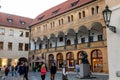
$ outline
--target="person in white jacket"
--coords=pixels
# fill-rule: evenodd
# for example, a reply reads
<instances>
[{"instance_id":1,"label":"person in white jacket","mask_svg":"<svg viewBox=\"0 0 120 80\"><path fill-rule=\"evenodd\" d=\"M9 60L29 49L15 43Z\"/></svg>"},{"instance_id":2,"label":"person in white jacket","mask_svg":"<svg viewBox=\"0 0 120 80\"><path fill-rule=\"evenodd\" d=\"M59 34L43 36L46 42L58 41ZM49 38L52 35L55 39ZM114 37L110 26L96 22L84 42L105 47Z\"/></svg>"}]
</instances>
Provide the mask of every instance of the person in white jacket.
<instances>
[{"instance_id":1,"label":"person in white jacket","mask_svg":"<svg viewBox=\"0 0 120 80\"><path fill-rule=\"evenodd\" d=\"M67 73L67 68L64 64L63 66L62 73L62 80L68 80L67 76L68 72Z\"/></svg>"}]
</instances>

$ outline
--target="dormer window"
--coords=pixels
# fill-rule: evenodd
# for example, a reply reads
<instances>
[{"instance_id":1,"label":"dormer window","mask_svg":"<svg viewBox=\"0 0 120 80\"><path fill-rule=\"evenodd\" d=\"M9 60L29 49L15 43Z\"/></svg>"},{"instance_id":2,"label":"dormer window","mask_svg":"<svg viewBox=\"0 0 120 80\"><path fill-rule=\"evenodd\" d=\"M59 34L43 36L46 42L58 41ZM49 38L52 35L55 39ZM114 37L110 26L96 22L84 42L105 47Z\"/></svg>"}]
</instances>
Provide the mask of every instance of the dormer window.
<instances>
[{"instance_id":1,"label":"dormer window","mask_svg":"<svg viewBox=\"0 0 120 80\"><path fill-rule=\"evenodd\" d=\"M39 19L38 17L38 21L43 19L45 15L41 16Z\"/></svg>"},{"instance_id":2,"label":"dormer window","mask_svg":"<svg viewBox=\"0 0 120 80\"><path fill-rule=\"evenodd\" d=\"M72 3L71 2L71 7L76 6L79 1L80 0L76 1Z\"/></svg>"},{"instance_id":3,"label":"dormer window","mask_svg":"<svg viewBox=\"0 0 120 80\"><path fill-rule=\"evenodd\" d=\"M8 19L6 20L10 23L13 22L13 19Z\"/></svg>"},{"instance_id":4,"label":"dormer window","mask_svg":"<svg viewBox=\"0 0 120 80\"><path fill-rule=\"evenodd\" d=\"M19 22L23 25L25 25L26 22L22 21Z\"/></svg>"},{"instance_id":5,"label":"dormer window","mask_svg":"<svg viewBox=\"0 0 120 80\"><path fill-rule=\"evenodd\" d=\"M58 9L54 11L53 10L52 15L54 14L57 14L60 9Z\"/></svg>"}]
</instances>

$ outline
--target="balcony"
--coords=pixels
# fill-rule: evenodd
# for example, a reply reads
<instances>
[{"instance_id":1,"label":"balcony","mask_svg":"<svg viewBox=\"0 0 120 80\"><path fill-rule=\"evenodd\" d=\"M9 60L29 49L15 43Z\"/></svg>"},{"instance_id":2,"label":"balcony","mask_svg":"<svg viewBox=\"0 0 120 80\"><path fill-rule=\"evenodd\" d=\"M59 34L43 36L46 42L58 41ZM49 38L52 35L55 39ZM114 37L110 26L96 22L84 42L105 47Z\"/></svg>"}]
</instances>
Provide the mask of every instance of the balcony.
<instances>
[{"instance_id":1,"label":"balcony","mask_svg":"<svg viewBox=\"0 0 120 80\"><path fill-rule=\"evenodd\" d=\"M74 44L72 45L66 46L66 49L64 49L64 46L58 46L55 51L55 48L51 48L47 49L46 48L38 50L34 51L36 50L32 50L29 52L33 54L34 53L39 54L39 53L52 52L59 51L68 50L81 49L87 48L94 47L102 47L107 46L107 41L93 41L95 42L90 42L89 45L91 46L88 47L88 43L80 43L76 46L78 47L76 49Z\"/></svg>"},{"instance_id":2,"label":"balcony","mask_svg":"<svg viewBox=\"0 0 120 80\"><path fill-rule=\"evenodd\" d=\"M75 49L75 45L74 44L72 45L66 46L66 50L71 50Z\"/></svg>"},{"instance_id":3,"label":"balcony","mask_svg":"<svg viewBox=\"0 0 120 80\"><path fill-rule=\"evenodd\" d=\"M98 47L107 46L107 41L94 41L96 42L91 42L90 45L90 47Z\"/></svg>"}]
</instances>

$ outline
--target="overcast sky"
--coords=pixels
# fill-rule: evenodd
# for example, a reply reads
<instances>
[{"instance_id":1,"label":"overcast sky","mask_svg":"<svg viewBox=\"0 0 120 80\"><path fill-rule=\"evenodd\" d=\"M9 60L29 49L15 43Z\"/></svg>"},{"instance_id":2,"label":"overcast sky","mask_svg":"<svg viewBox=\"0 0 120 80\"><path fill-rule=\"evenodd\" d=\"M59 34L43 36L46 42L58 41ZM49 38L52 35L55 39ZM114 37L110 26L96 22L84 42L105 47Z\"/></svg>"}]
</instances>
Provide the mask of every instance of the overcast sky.
<instances>
[{"instance_id":1,"label":"overcast sky","mask_svg":"<svg viewBox=\"0 0 120 80\"><path fill-rule=\"evenodd\" d=\"M50 8L61 3L65 1L68 1L66 0L0 0L0 6L1 4L0 12L5 12L6 13L13 14L17 15L31 18L35 18L37 16L41 13Z\"/></svg>"}]
</instances>

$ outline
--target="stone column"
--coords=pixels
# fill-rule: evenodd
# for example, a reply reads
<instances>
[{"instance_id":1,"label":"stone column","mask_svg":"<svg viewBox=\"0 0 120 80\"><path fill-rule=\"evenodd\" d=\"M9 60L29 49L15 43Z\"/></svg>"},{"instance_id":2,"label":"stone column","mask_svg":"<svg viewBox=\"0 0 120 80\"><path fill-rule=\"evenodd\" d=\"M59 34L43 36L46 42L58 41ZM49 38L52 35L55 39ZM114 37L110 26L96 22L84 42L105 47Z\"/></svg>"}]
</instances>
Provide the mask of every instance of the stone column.
<instances>
[{"instance_id":1,"label":"stone column","mask_svg":"<svg viewBox=\"0 0 120 80\"><path fill-rule=\"evenodd\" d=\"M65 35L64 40L65 44L64 45L64 49L66 49L66 45L67 35Z\"/></svg>"},{"instance_id":2,"label":"stone column","mask_svg":"<svg viewBox=\"0 0 120 80\"><path fill-rule=\"evenodd\" d=\"M88 30L88 45L86 46L90 47L90 30Z\"/></svg>"},{"instance_id":3,"label":"stone column","mask_svg":"<svg viewBox=\"0 0 120 80\"><path fill-rule=\"evenodd\" d=\"M74 42L75 46L75 49L77 49L78 39L77 37L78 33L75 33L75 38Z\"/></svg>"},{"instance_id":4,"label":"stone column","mask_svg":"<svg viewBox=\"0 0 120 80\"><path fill-rule=\"evenodd\" d=\"M58 38L56 36L55 41L55 50L57 50L57 40Z\"/></svg>"}]
</instances>

